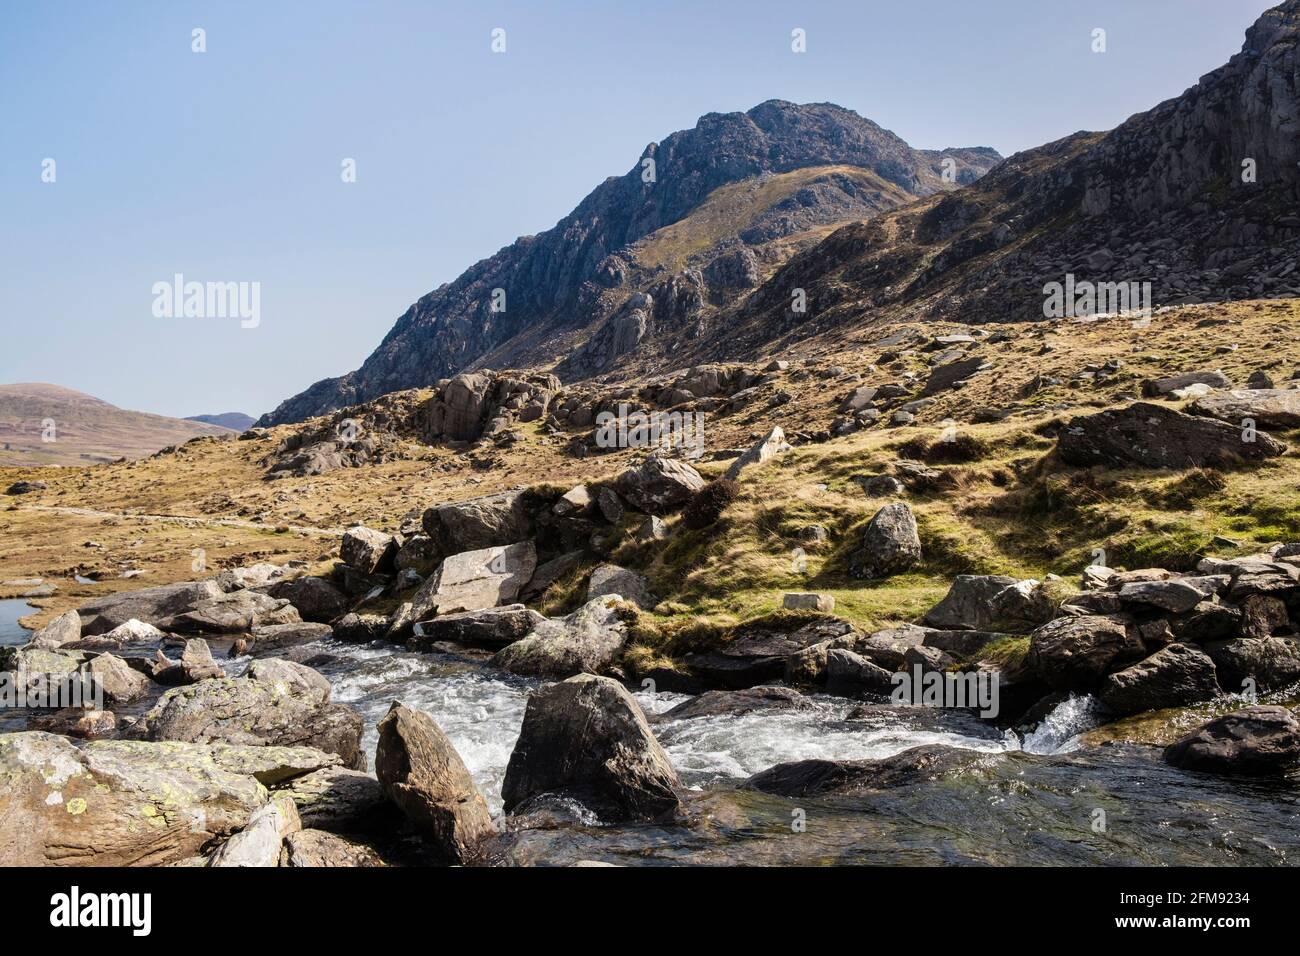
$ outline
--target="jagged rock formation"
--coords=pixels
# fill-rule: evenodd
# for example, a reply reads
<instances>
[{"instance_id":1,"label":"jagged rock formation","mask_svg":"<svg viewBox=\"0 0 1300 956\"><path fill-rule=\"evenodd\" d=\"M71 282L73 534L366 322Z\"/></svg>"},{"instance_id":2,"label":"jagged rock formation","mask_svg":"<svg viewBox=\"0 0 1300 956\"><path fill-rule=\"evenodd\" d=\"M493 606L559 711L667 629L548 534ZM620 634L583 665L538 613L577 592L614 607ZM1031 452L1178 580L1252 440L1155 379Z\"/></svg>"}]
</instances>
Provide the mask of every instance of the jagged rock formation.
<instances>
[{"instance_id":1,"label":"jagged rock formation","mask_svg":"<svg viewBox=\"0 0 1300 956\"><path fill-rule=\"evenodd\" d=\"M694 127L648 146L633 169L600 185L550 231L520 239L413 304L358 371L317 383L259 420L264 425L298 421L401 389L429 385L448 375L489 364L523 366L531 359L553 361L617 313L620 317L573 365L573 372L595 368L644 336L651 320L674 325L694 320L708 295L726 300L757 283L761 271L753 251L816 227L848 221L977 179L1001 157L988 148L919 151L870 121L832 104L799 105L773 100L744 113L708 114ZM646 292L656 308L649 313L643 300L622 310L625 300ZM683 222L707 203L706 215L691 223ZM690 252L703 254L696 269ZM679 230L656 236L658 231L674 226Z\"/></svg>"}]
</instances>

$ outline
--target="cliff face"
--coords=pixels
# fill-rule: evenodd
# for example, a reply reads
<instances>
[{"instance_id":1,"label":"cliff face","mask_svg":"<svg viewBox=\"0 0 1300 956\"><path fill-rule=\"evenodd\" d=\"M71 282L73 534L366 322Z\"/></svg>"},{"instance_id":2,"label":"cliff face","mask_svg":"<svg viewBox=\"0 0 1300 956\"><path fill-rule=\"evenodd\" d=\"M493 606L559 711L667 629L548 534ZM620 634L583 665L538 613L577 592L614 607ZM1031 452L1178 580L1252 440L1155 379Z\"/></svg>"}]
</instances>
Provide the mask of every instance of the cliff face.
<instances>
[{"instance_id":1,"label":"cliff face","mask_svg":"<svg viewBox=\"0 0 1300 956\"><path fill-rule=\"evenodd\" d=\"M520 239L413 304L358 371L319 382L262 418L261 425L299 420L398 389L424 385L476 364L495 351L503 360L563 358L585 327L608 317L638 288L666 269L660 261L643 268L628 248L662 229L686 219L721 187L750 180L770 203L761 210L767 217L747 215L718 223L695 252L714 250L744 228L754 230L734 246L760 246L825 223L838 223L975 180L1000 159L996 152L981 148L935 151L916 151L892 133L850 111L830 104L799 105L771 100L745 113L707 114L692 128L649 145L631 171L603 182L549 232ZM791 183L792 192L768 197L765 178L826 167L823 182ZM713 298L725 297L727 276L714 283ZM504 310L494 309L494 289L504 290Z\"/></svg>"}]
</instances>

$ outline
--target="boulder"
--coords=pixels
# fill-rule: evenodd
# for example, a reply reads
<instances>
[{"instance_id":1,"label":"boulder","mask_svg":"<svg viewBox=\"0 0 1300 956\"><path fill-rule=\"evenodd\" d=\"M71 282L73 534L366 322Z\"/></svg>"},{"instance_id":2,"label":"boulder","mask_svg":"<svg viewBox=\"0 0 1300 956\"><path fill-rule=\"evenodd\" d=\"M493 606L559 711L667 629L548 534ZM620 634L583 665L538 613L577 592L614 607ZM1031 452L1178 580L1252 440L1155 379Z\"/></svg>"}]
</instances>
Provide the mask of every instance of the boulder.
<instances>
[{"instance_id":1,"label":"boulder","mask_svg":"<svg viewBox=\"0 0 1300 956\"><path fill-rule=\"evenodd\" d=\"M787 685L797 686L821 684L825 682L829 651L833 642L826 641L805 648L787 657L784 663L783 680Z\"/></svg>"},{"instance_id":2,"label":"boulder","mask_svg":"<svg viewBox=\"0 0 1300 956\"><path fill-rule=\"evenodd\" d=\"M447 641L478 646L503 647L526 637L547 618L522 604L512 604L501 607L450 614L413 624L413 637L406 643L410 649L426 651L434 644Z\"/></svg>"},{"instance_id":3,"label":"boulder","mask_svg":"<svg viewBox=\"0 0 1300 956\"><path fill-rule=\"evenodd\" d=\"M572 488L561 496L552 507L553 513L560 516L573 515L584 515L590 513L594 505L589 489L584 483Z\"/></svg>"},{"instance_id":4,"label":"boulder","mask_svg":"<svg viewBox=\"0 0 1300 956\"><path fill-rule=\"evenodd\" d=\"M1193 402L1189 407L1190 412L1220 420L1240 428L1245 419L1253 420L1259 428L1275 428L1288 429L1300 426L1300 390L1268 388L1226 391L1204 396Z\"/></svg>"},{"instance_id":5,"label":"boulder","mask_svg":"<svg viewBox=\"0 0 1300 956\"><path fill-rule=\"evenodd\" d=\"M762 622L740 626L728 640L717 645L709 651L688 653L682 658L694 676L711 685L732 689L743 689L779 680L784 676L788 660L814 645L849 637L859 632L848 622L833 618L822 618L792 628L787 624L770 625Z\"/></svg>"},{"instance_id":6,"label":"boulder","mask_svg":"<svg viewBox=\"0 0 1300 956\"><path fill-rule=\"evenodd\" d=\"M884 759L839 761L816 759L780 764L754 775L740 786L745 789L794 798L890 789L958 775L1006 758L1002 755L955 748L942 745L926 745L912 748Z\"/></svg>"},{"instance_id":7,"label":"boulder","mask_svg":"<svg viewBox=\"0 0 1300 956\"><path fill-rule=\"evenodd\" d=\"M597 499L598 508L602 516L608 523L617 525L622 519L625 513L625 507L621 498L615 490L607 486L602 486L599 491Z\"/></svg>"},{"instance_id":8,"label":"boulder","mask_svg":"<svg viewBox=\"0 0 1300 956\"><path fill-rule=\"evenodd\" d=\"M347 705L322 702L319 691L296 697L285 680L264 681L243 677L206 679L191 686L169 690L142 719L142 733L147 739L200 743L221 742L244 745L307 746L338 757L343 766L364 771L366 761L360 747L363 724L360 714Z\"/></svg>"},{"instance_id":9,"label":"boulder","mask_svg":"<svg viewBox=\"0 0 1300 956\"><path fill-rule=\"evenodd\" d=\"M395 569L395 560L399 545L397 539L393 535L361 526L355 526L346 530L343 536L340 549L340 560L363 575L371 575L379 573L392 573Z\"/></svg>"},{"instance_id":10,"label":"boulder","mask_svg":"<svg viewBox=\"0 0 1300 956\"><path fill-rule=\"evenodd\" d=\"M502 788L505 810L512 812L531 799L546 793L573 797L607 821L661 818L677 809L680 781L631 694L613 679L584 674L542 687L530 696L519 737L508 764Z\"/></svg>"},{"instance_id":11,"label":"boulder","mask_svg":"<svg viewBox=\"0 0 1300 956\"><path fill-rule=\"evenodd\" d=\"M650 455L640 466L628 469L618 476L615 487L621 496L637 509L651 515L664 516L685 504L693 495L707 484L697 471L688 464L658 455Z\"/></svg>"},{"instance_id":12,"label":"boulder","mask_svg":"<svg viewBox=\"0 0 1300 956\"><path fill-rule=\"evenodd\" d=\"M484 842L497 834L485 802L452 744L429 716L395 701L379 724L375 764L379 784L428 844L439 861L455 865L471 862L481 854Z\"/></svg>"},{"instance_id":13,"label":"boulder","mask_svg":"<svg viewBox=\"0 0 1300 956\"><path fill-rule=\"evenodd\" d=\"M30 642L32 646L47 649L53 649L78 640L81 635L81 620L77 611L73 610L60 615L34 633Z\"/></svg>"},{"instance_id":14,"label":"boulder","mask_svg":"<svg viewBox=\"0 0 1300 956\"><path fill-rule=\"evenodd\" d=\"M892 672L873 663L865 657L843 648L832 648L827 653L826 676L827 689L833 693L853 693L864 692L878 694L889 694L893 688Z\"/></svg>"},{"instance_id":15,"label":"boulder","mask_svg":"<svg viewBox=\"0 0 1300 956\"><path fill-rule=\"evenodd\" d=\"M8 486L6 490L6 494L11 495L18 495L32 493L38 491L46 490L49 486L46 482L37 480L33 481L24 480L15 482Z\"/></svg>"},{"instance_id":16,"label":"boulder","mask_svg":"<svg viewBox=\"0 0 1300 956\"><path fill-rule=\"evenodd\" d=\"M358 841L318 829L303 829L286 837L279 865L285 867L377 867L386 865L378 853L371 847Z\"/></svg>"},{"instance_id":17,"label":"boulder","mask_svg":"<svg viewBox=\"0 0 1300 956\"><path fill-rule=\"evenodd\" d=\"M356 643L367 643L382 639L388 631L390 623L387 616L379 614L367 614L349 613L338 619L333 625L334 635L339 640Z\"/></svg>"},{"instance_id":18,"label":"boulder","mask_svg":"<svg viewBox=\"0 0 1300 956\"><path fill-rule=\"evenodd\" d=\"M300 749L248 748L116 740L75 744L67 739L38 731L0 735L0 775L6 782L0 793L0 866L106 866L163 865L196 856L202 848L243 828L269 795L254 769L267 779L291 777L324 764L322 755Z\"/></svg>"},{"instance_id":19,"label":"boulder","mask_svg":"<svg viewBox=\"0 0 1300 956\"><path fill-rule=\"evenodd\" d=\"M313 576L304 576L277 582L268 589L267 593L274 598L286 600L297 609L302 620L317 623L329 623L348 612L349 598L327 579Z\"/></svg>"},{"instance_id":20,"label":"boulder","mask_svg":"<svg viewBox=\"0 0 1300 956\"><path fill-rule=\"evenodd\" d=\"M1262 692L1284 688L1300 679L1300 645L1294 640L1277 637L1262 637L1210 642L1204 645L1204 650L1214 662L1219 683L1227 691L1236 693L1243 692L1247 678L1253 680L1255 690Z\"/></svg>"},{"instance_id":21,"label":"boulder","mask_svg":"<svg viewBox=\"0 0 1300 956\"><path fill-rule=\"evenodd\" d=\"M1178 375L1154 380L1146 380L1140 386L1142 394L1147 397L1154 397L1168 395L1193 385L1205 385L1213 389L1231 389L1231 381L1219 370L1182 373Z\"/></svg>"},{"instance_id":22,"label":"boulder","mask_svg":"<svg viewBox=\"0 0 1300 956\"><path fill-rule=\"evenodd\" d=\"M736 691L707 691L671 708L657 717L663 720L689 719L707 716L740 716L752 713L779 710L810 710L813 705L807 697L787 687L773 686L760 686Z\"/></svg>"},{"instance_id":23,"label":"boulder","mask_svg":"<svg viewBox=\"0 0 1300 956\"><path fill-rule=\"evenodd\" d=\"M494 379L489 371L457 374L442 390L442 399L445 409L441 433L449 440L458 441L474 441L480 437L491 405L490 394Z\"/></svg>"},{"instance_id":24,"label":"boulder","mask_svg":"<svg viewBox=\"0 0 1300 956\"><path fill-rule=\"evenodd\" d=\"M86 636L102 634L133 619L147 623L156 624L166 619L190 610L203 602L217 598L225 593L214 581L206 580L121 592L95 599L78 609L82 625L82 634Z\"/></svg>"},{"instance_id":25,"label":"boulder","mask_svg":"<svg viewBox=\"0 0 1300 956\"><path fill-rule=\"evenodd\" d=\"M1221 693L1216 677L1215 663L1207 654L1190 644L1174 643L1136 664L1108 676L1100 686L1098 697L1109 710L1124 715L1172 707L1184 706L1215 698Z\"/></svg>"},{"instance_id":26,"label":"boulder","mask_svg":"<svg viewBox=\"0 0 1300 956\"><path fill-rule=\"evenodd\" d=\"M1068 464L1086 467L1100 464L1119 467L1171 468L1176 469L1222 465L1237 460L1261 460L1282 455L1287 450L1284 445L1264 433L1254 434L1254 441L1244 441L1242 429L1213 419L1190 415L1153 403L1137 402L1121 408L1073 418L1061 432L1058 441L1058 454Z\"/></svg>"},{"instance_id":27,"label":"boulder","mask_svg":"<svg viewBox=\"0 0 1300 956\"><path fill-rule=\"evenodd\" d=\"M1123 604L1152 606L1177 614L1191 610L1204 600L1211 598L1229 585L1231 579L1226 575L1195 578L1173 579L1161 581L1135 582L1123 584L1118 591L1119 599Z\"/></svg>"},{"instance_id":28,"label":"boulder","mask_svg":"<svg viewBox=\"0 0 1300 956\"><path fill-rule=\"evenodd\" d=\"M293 799L288 794L276 794L265 804L253 812L244 828L215 851L208 861L208 867L275 867L279 865L283 843L286 837L302 828Z\"/></svg>"},{"instance_id":29,"label":"boulder","mask_svg":"<svg viewBox=\"0 0 1300 956\"><path fill-rule=\"evenodd\" d=\"M364 832L383 819L392 807L377 779L367 773L332 765L294 779L285 790L293 799L304 827L335 832Z\"/></svg>"},{"instance_id":30,"label":"boulder","mask_svg":"<svg viewBox=\"0 0 1300 956\"><path fill-rule=\"evenodd\" d=\"M120 649L127 646L155 644L164 640L167 636L165 632L151 624L132 619L104 633L80 639L68 646L86 650L109 649Z\"/></svg>"},{"instance_id":31,"label":"boulder","mask_svg":"<svg viewBox=\"0 0 1300 956\"><path fill-rule=\"evenodd\" d=\"M881 630L852 643L851 650L888 671L898 671L904 668L908 651L924 643L928 635L932 633L931 629L911 625Z\"/></svg>"},{"instance_id":32,"label":"boulder","mask_svg":"<svg viewBox=\"0 0 1300 956\"><path fill-rule=\"evenodd\" d=\"M200 602L188 610L159 622L164 629L184 633L206 633L229 634L247 633L257 627L300 622L298 612L288 601L274 598L257 591L243 590L221 594L214 598Z\"/></svg>"},{"instance_id":33,"label":"boulder","mask_svg":"<svg viewBox=\"0 0 1300 956\"><path fill-rule=\"evenodd\" d=\"M978 357L974 357L947 362L937 366L930 372L921 396L929 396L951 388L963 382L979 371L984 366L984 360Z\"/></svg>"},{"instance_id":34,"label":"boulder","mask_svg":"<svg viewBox=\"0 0 1300 956\"><path fill-rule=\"evenodd\" d=\"M786 440L783 429L779 426L774 426L768 435L745 452L731 464L724 477L734 480L739 477L742 470L752 465L762 465L791 449Z\"/></svg>"},{"instance_id":35,"label":"boulder","mask_svg":"<svg viewBox=\"0 0 1300 956\"><path fill-rule=\"evenodd\" d=\"M909 506L904 503L892 503L880 509L869 522L863 535L861 547L850 557L849 572L852 577L875 579L887 577L908 570L919 562L922 555L921 544L915 518Z\"/></svg>"},{"instance_id":36,"label":"boulder","mask_svg":"<svg viewBox=\"0 0 1300 956\"><path fill-rule=\"evenodd\" d=\"M308 643L326 640L333 636L334 630L329 624L300 622L255 627L251 635L251 648L254 653L264 653Z\"/></svg>"},{"instance_id":37,"label":"boulder","mask_svg":"<svg viewBox=\"0 0 1300 956\"><path fill-rule=\"evenodd\" d=\"M802 611L809 611L828 614L833 612L835 607L835 599L833 595L801 592L783 593L782 606L785 610Z\"/></svg>"},{"instance_id":38,"label":"boulder","mask_svg":"<svg viewBox=\"0 0 1300 956\"><path fill-rule=\"evenodd\" d=\"M148 677L132 668L122 659L110 653L103 653L91 660L83 669L89 678L97 682L103 693L105 702L112 707L128 703L145 695L149 689L151 683Z\"/></svg>"},{"instance_id":39,"label":"boulder","mask_svg":"<svg viewBox=\"0 0 1300 956\"><path fill-rule=\"evenodd\" d=\"M492 658L492 664L513 673L530 676L561 678L581 673L598 673L608 668L623 647L627 634L626 625L615 601L608 596L594 599L566 617L547 619L537 623L530 635L506 646Z\"/></svg>"},{"instance_id":40,"label":"boulder","mask_svg":"<svg viewBox=\"0 0 1300 956\"><path fill-rule=\"evenodd\" d=\"M529 515L525 491L514 490L434 507L424 511L422 525L427 535L436 543L442 554L452 554L505 546L531 538L534 532L533 521Z\"/></svg>"},{"instance_id":41,"label":"boulder","mask_svg":"<svg viewBox=\"0 0 1300 956\"><path fill-rule=\"evenodd\" d=\"M619 596L645 610L652 610L659 600L650 592L649 585L645 577L637 572L612 564L601 564L592 571L587 588L587 600L591 601L604 596Z\"/></svg>"},{"instance_id":42,"label":"boulder","mask_svg":"<svg viewBox=\"0 0 1300 956\"><path fill-rule=\"evenodd\" d=\"M154 680L169 686L189 685L203 680L222 676L223 672L213 657L207 642L200 638L194 638L186 641L180 660L176 661L169 658L160 649L156 653L152 674Z\"/></svg>"},{"instance_id":43,"label":"boulder","mask_svg":"<svg viewBox=\"0 0 1300 956\"><path fill-rule=\"evenodd\" d=\"M323 704L328 703L331 695L331 686L328 680L317 671L300 663L282 659L253 660L244 671L243 677L270 686L276 694Z\"/></svg>"},{"instance_id":44,"label":"boulder","mask_svg":"<svg viewBox=\"0 0 1300 956\"><path fill-rule=\"evenodd\" d=\"M1017 579L1000 575L958 575L954 579L945 597L925 614L924 623L934 628L986 630L993 626L995 619L992 606L993 598L1006 588L1017 583Z\"/></svg>"},{"instance_id":45,"label":"boulder","mask_svg":"<svg viewBox=\"0 0 1300 956\"><path fill-rule=\"evenodd\" d=\"M1211 720L1169 746L1164 750L1164 759L1170 764L1183 769L1230 775L1252 775L1263 776L1287 773L1300 766L1300 722L1290 710L1279 706L1253 706Z\"/></svg>"},{"instance_id":46,"label":"boulder","mask_svg":"<svg viewBox=\"0 0 1300 956\"><path fill-rule=\"evenodd\" d=\"M1291 631L1291 621L1286 603L1279 598L1265 594L1249 594L1240 602L1241 618L1238 632L1240 636L1250 638L1270 637L1276 631Z\"/></svg>"},{"instance_id":47,"label":"boulder","mask_svg":"<svg viewBox=\"0 0 1300 956\"><path fill-rule=\"evenodd\" d=\"M522 587L528 583L536 567L536 548L531 539L504 547L497 546L448 556L411 599L411 618L416 621L428 619L436 614L480 610L514 602Z\"/></svg>"},{"instance_id":48,"label":"boulder","mask_svg":"<svg viewBox=\"0 0 1300 956\"><path fill-rule=\"evenodd\" d=\"M1117 660L1134 650L1124 626L1108 618L1084 615L1058 618L1038 627L1031 633L1027 664L1033 672L1053 689L1087 691L1092 690Z\"/></svg>"}]
</instances>

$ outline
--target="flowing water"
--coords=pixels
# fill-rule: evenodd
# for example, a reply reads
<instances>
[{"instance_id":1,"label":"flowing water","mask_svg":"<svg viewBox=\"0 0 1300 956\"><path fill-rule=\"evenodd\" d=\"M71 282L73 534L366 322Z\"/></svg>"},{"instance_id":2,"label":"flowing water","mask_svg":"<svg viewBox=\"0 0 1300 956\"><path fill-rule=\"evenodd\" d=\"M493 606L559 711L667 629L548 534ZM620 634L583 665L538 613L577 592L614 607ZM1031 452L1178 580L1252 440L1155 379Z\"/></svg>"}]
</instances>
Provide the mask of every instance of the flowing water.
<instances>
[{"instance_id":1,"label":"flowing water","mask_svg":"<svg viewBox=\"0 0 1300 956\"><path fill-rule=\"evenodd\" d=\"M1078 748L1071 738L1099 722L1096 701L1075 696L1064 702L1024 742L962 713L918 708L862 707L844 699L814 695L811 709L669 720L656 717L686 698L678 694L641 692L636 695L689 791L680 820L670 825L602 825L588 814L568 824L526 829L507 819L500 862L558 864L590 859L627 864L1194 864L1283 864L1300 860L1300 802L1294 781L1241 781L1183 772L1163 764L1158 749L1126 746ZM394 700L428 711L457 747L495 815L501 814L501 782L522 721L527 694L538 683L504 674L470 658L329 642L319 645L323 656L311 663L331 678L336 698L360 709L366 721L365 751L373 756L376 724ZM829 797L789 799L737 788L747 776L778 763L811 758L844 759L879 758L932 742L968 750L972 759L958 771L887 789Z\"/></svg>"}]
</instances>

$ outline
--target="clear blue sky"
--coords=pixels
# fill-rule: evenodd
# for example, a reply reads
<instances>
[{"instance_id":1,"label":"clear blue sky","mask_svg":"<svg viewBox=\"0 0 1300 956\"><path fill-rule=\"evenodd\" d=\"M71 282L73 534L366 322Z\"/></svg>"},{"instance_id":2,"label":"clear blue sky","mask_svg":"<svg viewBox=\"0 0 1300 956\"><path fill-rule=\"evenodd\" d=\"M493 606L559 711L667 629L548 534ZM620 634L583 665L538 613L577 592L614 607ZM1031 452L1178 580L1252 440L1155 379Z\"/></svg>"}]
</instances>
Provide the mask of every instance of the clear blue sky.
<instances>
[{"instance_id":1,"label":"clear blue sky","mask_svg":"<svg viewBox=\"0 0 1300 956\"><path fill-rule=\"evenodd\" d=\"M644 146L712 111L744 110L768 98L838 102L891 129L915 146L990 145L1007 154L1083 129L1103 129L1182 91L1241 47L1244 29L1267 7L1266 0L858 0L807 2L436 2L8 2L0 18L0 303L5 313L0 382L47 381L86 391L123 407L179 415L236 410L259 414L312 382L357 367L410 302L519 236L548 229L603 178L630 170ZM189 279L261 283L261 324L246 330L234 319L154 318L151 287L179 272ZM357 183L343 184L339 166L346 156L357 159ZM807 30L807 54L790 52L790 30ZM1091 30L1107 29L1108 53L1091 53ZM507 53L489 50L493 27L506 29ZM206 29L207 53L190 52L194 27ZM41 183L41 163L56 160L57 182Z\"/></svg>"}]
</instances>

